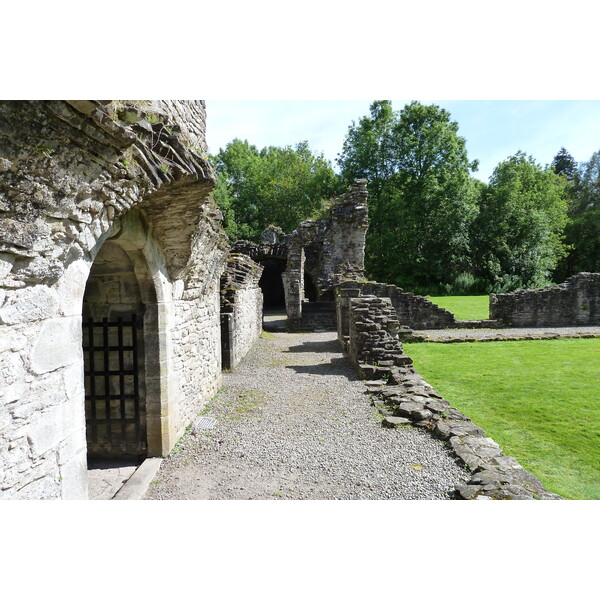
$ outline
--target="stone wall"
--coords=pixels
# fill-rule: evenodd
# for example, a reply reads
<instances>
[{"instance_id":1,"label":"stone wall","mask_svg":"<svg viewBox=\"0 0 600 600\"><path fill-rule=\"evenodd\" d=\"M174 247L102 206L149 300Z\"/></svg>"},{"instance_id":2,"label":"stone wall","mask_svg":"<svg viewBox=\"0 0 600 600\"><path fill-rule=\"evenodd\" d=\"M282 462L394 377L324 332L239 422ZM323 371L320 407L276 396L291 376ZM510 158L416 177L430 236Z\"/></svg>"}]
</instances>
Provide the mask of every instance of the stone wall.
<instances>
[{"instance_id":1,"label":"stone wall","mask_svg":"<svg viewBox=\"0 0 600 600\"><path fill-rule=\"evenodd\" d=\"M363 379L376 379L384 372L388 371L390 367L408 364L412 364L411 360L404 355L401 343L398 338L400 326L389 298L378 298L374 296L363 296L350 299L348 311L348 336L347 351L350 361Z\"/></svg>"},{"instance_id":2,"label":"stone wall","mask_svg":"<svg viewBox=\"0 0 600 600\"><path fill-rule=\"evenodd\" d=\"M256 341L262 332L263 296L258 284L263 270L262 266L256 263L245 255L232 253L228 259L226 268L221 278L221 319L222 363L224 369L234 369Z\"/></svg>"},{"instance_id":3,"label":"stone wall","mask_svg":"<svg viewBox=\"0 0 600 600\"><path fill-rule=\"evenodd\" d=\"M204 102L197 101L0 101L0 372L0 498L85 498L87 494L87 459L82 313L85 299L88 312L98 315L134 309L142 314L143 363L141 369L145 397L148 455L166 455L206 400L217 390L220 379L219 279L227 253L227 240L221 229L221 214L208 196L216 179L206 157ZM89 273L99 255L99 263L86 293ZM110 244L102 258L102 248L109 239ZM129 261L125 275L121 267Z\"/></svg>"},{"instance_id":4,"label":"stone wall","mask_svg":"<svg viewBox=\"0 0 600 600\"><path fill-rule=\"evenodd\" d=\"M327 216L315 221L306 221L300 224L296 230L287 237L288 253L287 269L283 275L288 319L291 328L296 329L310 328L310 323L303 321L303 303L305 299L305 274L309 275L315 287L316 300L334 302L334 287L345 280L364 277L364 254L366 233L368 225L367 184L366 180L357 180L349 192L335 199ZM329 312L333 312L335 308L333 303ZM311 322L315 318L313 313L310 318Z\"/></svg>"},{"instance_id":5,"label":"stone wall","mask_svg":"<svg viewBox=\"0 0 600 600\"><path fill-rule=\"evenodd\" d=\"M548 492L540 481L527 471L512 457L504 455L500 447L466 416L454 408L415 371L411 358L405 355L398 334L400 326L390 299L371 296L348 297L348 337L346 346L349 358L362 379L370 380L366 385L373 398L373 404L382 415L382 425L386 427L416 426L447 442L459 461L472 472L468 483L457 486L455 492L458 499L561 499L555 494Z\"/></svg>"},{"instance_id":6,"label":"stone wall","mask_svg":"<svg viewBox=\"0 0 600 600\"><path fill-rule=\"evenodd\" d=\"M368 281L359 281L355 280L341 283L336 289L336 301L341 304L340 310L345 310L347 306L346 298L356 296L373 296L389 298L393 306L398 320L405 329L441 329L459 326L464 322L457 321L452 313L434 304L426 298L403 290L394 285ZM345 328L346 318L342 318L338 323L340 342L347 334Z\"/></svg>"},{"instance_id":7,"label":"stone wall","mask_svg":"<svg viewBox=\"0 0 600 600\"><path fill-rule=\"evenodd\" d=\"M548 327L591 326L600 324L600 273L578 273L562 284L535 290L520 290L510 293L490 295L490 319L495 319L504 326L519 327Z\"/></svg>"}]
</instances>

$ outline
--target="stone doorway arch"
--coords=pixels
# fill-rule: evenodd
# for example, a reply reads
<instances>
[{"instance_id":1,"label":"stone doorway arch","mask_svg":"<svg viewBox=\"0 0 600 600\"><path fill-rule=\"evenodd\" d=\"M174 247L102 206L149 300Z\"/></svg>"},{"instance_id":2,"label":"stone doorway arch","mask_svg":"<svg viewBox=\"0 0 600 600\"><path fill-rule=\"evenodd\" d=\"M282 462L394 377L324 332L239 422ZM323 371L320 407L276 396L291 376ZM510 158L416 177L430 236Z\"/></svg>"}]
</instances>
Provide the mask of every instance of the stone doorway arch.
<instances>
[{"instance_id":1,"label":"stone doorway arch","mask_svg":"<svg viewBox=\"0 0 600 600\"><path fill-rule=\"evenodd\" d=\"M169 395L167 382L169 363L165 355L167 326L169 319L169 287L164 276L164 260L158 247L150 235L144 215L140 210L132 209L115 224L97 247L85 289L82 306L82 332L83 336L86 433L88 458L103 458L160 456L168 450Z\"/></svg>"}]
</instances>

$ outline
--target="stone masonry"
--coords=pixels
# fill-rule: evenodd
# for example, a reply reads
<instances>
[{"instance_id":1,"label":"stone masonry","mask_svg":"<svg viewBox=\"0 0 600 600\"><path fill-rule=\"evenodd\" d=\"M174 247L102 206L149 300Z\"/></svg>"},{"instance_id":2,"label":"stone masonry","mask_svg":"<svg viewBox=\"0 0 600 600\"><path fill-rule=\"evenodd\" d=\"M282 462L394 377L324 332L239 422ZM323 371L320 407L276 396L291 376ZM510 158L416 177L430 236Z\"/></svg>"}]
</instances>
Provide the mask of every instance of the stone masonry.
<instances>
[{"instance_id":1,"label":"stone masonry","mask_svg":"<svg viewBox=\"0 0 600 600\"><path fill-rule=\"evenodd\" d=\"M86 424L92 417L88 414L90 378L100 387L101 379L114 378L105 387L106 405L96 405L110 415L118 409L108 395L116 381L134 376L118 362L109 342L105 348L104 378L84 376L82 318L115 323L131 312L137 313L139 372L138 384L145 423L135 425L147 431L140 447L150 456L166 455L204 404L219 388L221 371L219 279L227 256L227 240L221 228L221 215L209 196L216 178L206 158L204 102L196 101L0 101L0 498L87 498ZM119 450L115 427L101 443ZM131 428L127 405L122 407L122 429ZM91 351L97 369L103 353Z\"/></svg>"},{"instance_id":2,"label":"stone masonry","mask_svg":"<svg viewBox=\"0 0 600 600\"><path fill-rule=\"evenodd\" d=\"M350 297L349 308L343 314L349 324L343 328L349 332L345 348L360 377L370 381L366 384L374 405L382 415L382 425L387 427L416 426L430 431L436 437L447 442L458 458L472 473L471 480L455 489L457 497L463 499L560 499L560 497L547 491L539 480L526 470L512 457L504 455L500 447L467 417L454 408L415 372L411 358L405 355L398 334L400 327L390 300L373 296Z\"/></svg>"},{"instance_id":3,"label":"stone masonry","mask_svg":"<svg viewBox=\"0 0 600 600\"><path fill-rule=\"evenodd\" d=\"M591 326L600 324L600 273L578 273L562 284L534 290L520 290L510 293L490 295L490 319L495 319L505 327L546 327Z\"/></svg>"},{"instance_id":4,"label":"stone masonry","mask_svg":"<svg viewBox=\"0 0 600 600\"><path fill-rule=\"evenodd\" d=\"M234 369L262 333L263 296L258 284L262 273L263 267L244 255L231 253L227 261L227 266L221 278L221 318L222 364L224 369Z\"/></svg>"},{"instance_id":5,"label":"stone masonry","mask_svg":"<svg viewBox=\"0 0 600 600\"><path fill-rule=\"evenodd\" d=\"M310 323L303 323L303 306L305 306L306 285L305 278L309 276L315 288L315 300L332 302L326 324L335 329L334 287L344 280L364 278L364 255L366 231L368 226L367 185L366 180L357 180L350 191L335 200L332 205L328 216L315 221L302 222L295 231L287 237L288 253L287 268L283 275L288 323L294 329L310 328L317 317L313 314L309 317Z\"/></svg>"}]
</instances>

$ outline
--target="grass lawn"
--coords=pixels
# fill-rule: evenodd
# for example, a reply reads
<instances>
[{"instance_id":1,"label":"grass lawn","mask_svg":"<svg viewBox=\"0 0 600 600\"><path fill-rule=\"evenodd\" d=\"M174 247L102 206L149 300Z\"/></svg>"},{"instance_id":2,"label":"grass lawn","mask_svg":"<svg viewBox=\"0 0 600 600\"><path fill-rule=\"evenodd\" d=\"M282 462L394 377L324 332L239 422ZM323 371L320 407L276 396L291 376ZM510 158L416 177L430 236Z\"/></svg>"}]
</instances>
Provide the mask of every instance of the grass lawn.
<instances>
[{"instance_id":1,"label":"grass lawn","mask_svg":"<svg viewBox=\"0 0 600 600\"><path fill-rule=\"evenodd\" d=\"M452 312L458 320L477 320L489 318L489 296L454 296L426 297L435 304Z\"/></svg>"},{"instance_id":2,"label":"grass lawn","mask_svg":"<svg viewBox=\"0 0 600 600\"><path fill-rule=\"evenodd\" d=\"M547 489L569 499L600 499L600 339L554 340L437 344L433 343L405 344L403 349L414 361L416 370L449 402L483 428L487 435L499 443L505 454L513 456L528 470L538 477Z\"/></svg>"}]
</instances>

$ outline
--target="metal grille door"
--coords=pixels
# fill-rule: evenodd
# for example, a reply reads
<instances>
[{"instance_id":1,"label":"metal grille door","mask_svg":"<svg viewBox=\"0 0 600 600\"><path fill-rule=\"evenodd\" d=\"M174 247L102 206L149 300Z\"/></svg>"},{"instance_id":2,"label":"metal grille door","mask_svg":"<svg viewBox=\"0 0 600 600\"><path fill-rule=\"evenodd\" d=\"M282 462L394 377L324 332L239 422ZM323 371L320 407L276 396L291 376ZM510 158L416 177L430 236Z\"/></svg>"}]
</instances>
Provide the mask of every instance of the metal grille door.
<instances>
[{"instance_id":1,"label":"metal grille door","mask_svg":"<svg viewBox=\"0 0 600 600\"><path fill-rule=\"evenodd\" d=\"M145 423L145 403L141 402L140 395L138 337L136 315L132 315L130 321L119 318L113 322L105 318L99 323L90 318L83 327L86 418L88 456L105 456L147 455Z\"/></svg>"}]
</instances>

